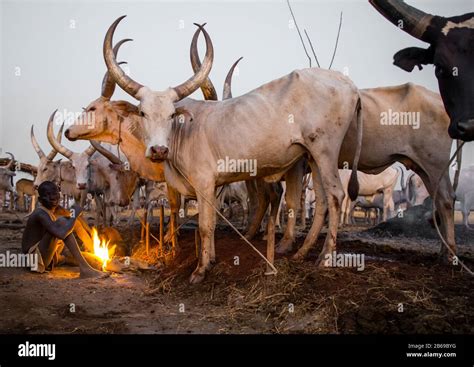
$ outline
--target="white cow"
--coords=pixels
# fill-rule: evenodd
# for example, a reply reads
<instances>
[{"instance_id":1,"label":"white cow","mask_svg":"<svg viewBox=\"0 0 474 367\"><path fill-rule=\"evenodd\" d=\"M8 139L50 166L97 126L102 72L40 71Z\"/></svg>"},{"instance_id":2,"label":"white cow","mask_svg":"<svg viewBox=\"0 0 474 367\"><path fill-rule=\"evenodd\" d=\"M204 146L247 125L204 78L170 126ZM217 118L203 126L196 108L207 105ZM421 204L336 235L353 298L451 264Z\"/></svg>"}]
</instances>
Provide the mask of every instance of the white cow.
<instances>
[{"instance_id":1,"label":"white cow","mask_svg":"<svg viewBox=\"0 0 474 367\"><path fill-rule=\"evenodd\" d=\"M359 196L372 196L382 192L383 195L383 221L385 221L393 216L394 210L393 192L399 176L400 174L399 170L392 167L390 167L378 174L366 174L362 172L358 172L359 188ZM349 224L349 215L351 210L350 199L347 194L343 201L341 217L341 224ZM339 172L344 189L347 190L348 184L350 179L351 171L343 169L344 170L339 170Z\"/></svg>"},{"instance_id":2,"label":"white cow","mask_svg":"<svg viewBox=\"0 0 474 367\"><path fill-rule=\"evenodd\" d=\"M145 132L146 155L152 162L165 162L165 175L168 186L174 186L182 195L196 196L199 208L199 230L202 244L200 260L190 279L192 283L201 282L215 258L214 233L216 220L213 204L216 187L227 183L271 176L275 182L306 153L315 160L311 163L321 190L319 197L327 199L322 203L325 212L329 208L329 227L319 264L325 267L327 256L334 251L341 200L344 195L337 172L337 159L342 141L355 115L361 126L360 101L358 91L350 80L340 73L316 68L300 70L266 84L244 95L223 101L197 101L185 98L198 89L207 77L212 66L213 52L211 40L205 29L201 28L206 40L207 52L201 68L192 78L178 86L161 91L155 91L138 83L125 74L116 61L112 49L112 37L121 17L115 21L108 31L104 43L104 57L110 74L122 89L140 101L140 113ZM247 168L232 169L226 162L247 162ZM313 230L310 237L313 242L320 231L319 224L313 222ZM254 172L248 165L258 161L258 170ZM357 182L355 163L352 183ZM351 194L356 197L357 188L354 184ZM277 207L272 209L272 217L276 217Z\"/></svg>"},{"instance_id":3,"label":"white cow","mask_svg":"<svg viewBox=\"0 0 474 367\"><path fill-rule=\"evenodd\" d=\"M459 205L456 209L461 210L463 218L463 223L466 228L470 228L468 219L469 219L470 210L474 210L474 164L465 168L462 168L460 174L459 179L459 183L456 192L456 199L459 203Z\"/></svg>"}]
</instances>

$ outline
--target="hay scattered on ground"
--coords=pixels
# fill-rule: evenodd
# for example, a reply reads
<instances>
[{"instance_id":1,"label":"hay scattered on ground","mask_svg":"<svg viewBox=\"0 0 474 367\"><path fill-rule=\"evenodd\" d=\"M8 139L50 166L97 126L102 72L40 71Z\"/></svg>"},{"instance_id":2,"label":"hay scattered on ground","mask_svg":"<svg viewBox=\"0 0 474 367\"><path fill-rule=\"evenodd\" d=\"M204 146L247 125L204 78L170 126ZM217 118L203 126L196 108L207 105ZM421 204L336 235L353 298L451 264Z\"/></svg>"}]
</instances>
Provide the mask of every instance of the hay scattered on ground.
<instances>
[{"instance_id":1,"label":"hay scattered on ground","mask_svg":"<svg viewBox=\"0 0 474 367\"><path fill-rule=\"evenodd\" d=\"M228 264L217 264L204 284L189 286L186 276L179 273L163 273L154 280L147 295L165 294L176 301L193 299L197 306L214 306L216 312L202 315L201 321L216 322L226 325L221 332L245 333L259 325L265 333L442 333L448 332L461 333L471 333L474 315L471 305L474 300L468 286L458 284L457 279L468 276L455 271L449 276L436 276L436 269L429 271L424 267L417 276L405 276L403 265L370 263L362 273L352 269L318 269L311 262L296 263L280 258L275 264L279 272L277 276L264 276L262 268L256 269L247 277L237 281L228 280Z\"/></svg>"}]
</instances>

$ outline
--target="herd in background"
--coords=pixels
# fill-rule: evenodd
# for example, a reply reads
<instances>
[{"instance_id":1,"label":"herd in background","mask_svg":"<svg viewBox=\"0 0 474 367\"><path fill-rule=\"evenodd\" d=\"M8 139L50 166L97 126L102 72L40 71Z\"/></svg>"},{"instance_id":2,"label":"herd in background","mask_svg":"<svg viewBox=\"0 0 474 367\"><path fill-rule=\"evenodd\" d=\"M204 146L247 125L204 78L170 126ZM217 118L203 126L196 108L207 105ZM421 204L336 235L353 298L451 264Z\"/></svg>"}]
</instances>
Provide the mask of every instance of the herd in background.
<instances>
[{"instance_id":1,"label":"herd in background","mask_svg":"<svg viewBox=\"0 0 474 367\"><path fill-rule=\"evenodd\" d=\"M314 244L321 229L328 218L328 233L320 258L334 250L338 225L353 223L355 209L364 209L366 220L385 221L411 206L420 205L429 197L434 197L442 235L451 249L455 250L453 197L466 227L470 210L474 210L474 166L462 168L455 193L448 170L453 141L450 136L471 141L471 123L457 112L458 105L447 97L447 86L439 84L442 96L412 83L358 90L349 79L337 72L314 68L295 71L239 97L231 96L232 74L239 60L231 68L226 78L222 101L218 101L216 90L208 76L212 67L214 51L210 37L202 24L198 26L191 43L190 56L194 75L184 83L164 91L155 91L138 83L125 74L116 60L120 47L131 39L120 40L112 49L113 34L123 17L119 17L109 28L104 41L104 57L107 67L99 97L88 105L83 114L63 134L70 140L91 140L91 146L79 154L62 145L63 126L54 134L55 112L50 116L45 132L52 149L48 155L41 149L31 127L31 142L39 157L34 180L19 180L13 187L14 156L0 170L0 188L5 206L8 191L12 207L16 191L18 198L17 209L26 210L24 195L34 196L36 186L47 179L59 185L67 203L71 199L90 209L95 206L97 220L106 225L117 223L121 208L132 208L131 222L138 207L145 207L151 217L154 202L166 200L170 208L169 239L177 236L178 214L186 198L197 200L201 241L201 258L190 282L200 282L215 259L214 230L216 219L213 207L223 208L226 204L232 211L232 202L239 202L243 209L243 223L248 241L256 235L267 212L271 220L282 217L281 223L286 222L283 237L276 247L276 252L285 253L291 250L295 241L296 215L288 214L302 212L302 220L311 219L312 224L304 243L292 258L303 258ZM427 28L429 19L402 2L370 1L387 19L394 13L406 19L406 31L435 47L436 42L412 24L413 18L421 18ZM255 178L240 172L219 172L208 163L224 157L251 157L257 161L259 173ZM395 107L401 111L417 111L421 122L415 130L410 124L393 126L381 123L381 115ZM395 58L399 66L410 72L415 65L431 63L431 59L418 60L420 50L407 56L403 49ZM112 100L116 85L138 100L140 105ZM202 64L197 51L197 41L202 32L206 42L206 54ZM281 117L293 113L298 123L291 126L281 123ZM206 101L198 101L187 97L200 87ZM91 112L94 116L94 125L84 124ZM337 110L328 105L328 99L338 106ZM66 160L54 160L59 152ZM406 171L397 162L410 170L405 180ZM334 163L340 168L338 176Z\"/></svg>"}]
</instances>

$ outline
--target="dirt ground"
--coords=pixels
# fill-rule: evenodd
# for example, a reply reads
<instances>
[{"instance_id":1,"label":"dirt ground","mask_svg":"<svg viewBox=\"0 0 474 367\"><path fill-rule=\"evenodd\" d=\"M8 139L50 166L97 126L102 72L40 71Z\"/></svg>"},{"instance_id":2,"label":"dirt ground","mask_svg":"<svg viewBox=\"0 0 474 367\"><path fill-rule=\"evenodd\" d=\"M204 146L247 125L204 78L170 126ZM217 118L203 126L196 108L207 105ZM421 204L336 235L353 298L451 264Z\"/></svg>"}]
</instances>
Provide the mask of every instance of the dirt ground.
<instances>
[{"instance_id":1,"label":"dirt ground","mask_svg":"<svg viewBox=\"0 0 474 367\"><path fill-rule=\"evenodd\" d=\"M292 262L289 256L277 256L275 264L278 270L277 276L264 276L264 261L228 227L220 223L216 232L217 263L201 285L188 285L188 279L197 262L194 241L195 220L180 230L179 255L173 262L156 270L129 271L101 280L80 280L76 267L58 267L52 272L40 275L18 268L0 268L0 333L55 333L72 334L95 333L113 334L120 333L321 333L364 334L383 333L398 334L455 333L474 333L473 277L456 267L439 264L437 253L439 246L437 240L367 232L365 226L350 226L341 230L338 240L338 252L365 254L365 268L362 272L352 268L317 269L314 264L322 245L322 239L304 262ZM22 228L14 229L0 229L0 253L20 250ZM460 249L460 257L470 269L474 268L474 234L466 233ZM141 233L138 223L130 227L124 221L118 228L128 243L137 244ZM23 215L0 213L0 222L21 226ZM266 242L260 239L251 242L265 254ZM305 233L299 232L296 248L303 243ZM156 225L151 228L156 235Z\"/></svg>"}]
</instances>

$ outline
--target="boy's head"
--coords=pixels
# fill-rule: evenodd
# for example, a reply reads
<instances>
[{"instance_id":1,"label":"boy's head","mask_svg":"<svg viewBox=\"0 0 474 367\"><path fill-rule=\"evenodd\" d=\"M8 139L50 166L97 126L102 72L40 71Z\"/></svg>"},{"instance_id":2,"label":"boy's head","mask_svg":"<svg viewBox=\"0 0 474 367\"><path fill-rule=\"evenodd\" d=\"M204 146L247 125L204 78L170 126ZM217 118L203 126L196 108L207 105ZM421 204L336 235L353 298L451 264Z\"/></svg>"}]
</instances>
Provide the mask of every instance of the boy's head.
<instances>
[{"instance_id":1,"label":"boy's head","mask_svg":"<svg viewBox=\"0 0 474 367\"><path fill-rule=\"evenodd\" d=\"M56 184L50 181L46 181L39 185L38 189L39 197L38 199L42 205L48 209L52 209L56 208L59 204L60 195L59 190Z\"/></svg>"}]
</instances>

